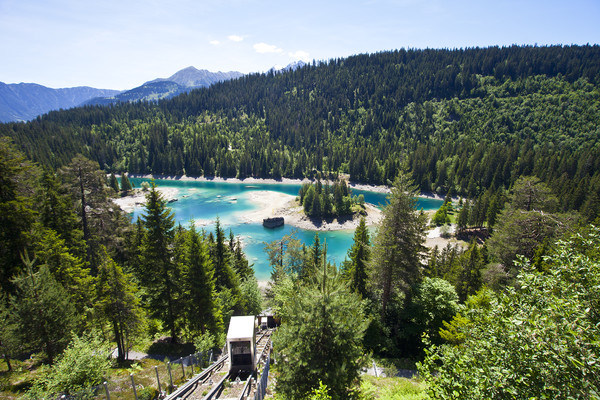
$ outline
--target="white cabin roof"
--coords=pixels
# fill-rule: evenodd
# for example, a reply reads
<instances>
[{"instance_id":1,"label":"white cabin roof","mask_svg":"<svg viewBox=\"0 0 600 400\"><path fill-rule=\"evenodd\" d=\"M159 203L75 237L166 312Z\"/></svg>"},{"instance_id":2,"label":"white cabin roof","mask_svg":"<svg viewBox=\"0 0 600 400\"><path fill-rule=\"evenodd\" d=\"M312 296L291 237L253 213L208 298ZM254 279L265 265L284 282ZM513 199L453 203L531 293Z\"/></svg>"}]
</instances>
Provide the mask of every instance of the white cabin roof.
<instances>
[{"instance_id":1,"label":"white cabin roof","mask_svg":"<svg viewBox=\"0 0 600 400\"><path fill-rule=\"evenodd\" d=\"M254 326L255 316L235 316L231 318L227 335L227 340L234 339L252 339L254 335Z\"/></svg>"}]
</instances>

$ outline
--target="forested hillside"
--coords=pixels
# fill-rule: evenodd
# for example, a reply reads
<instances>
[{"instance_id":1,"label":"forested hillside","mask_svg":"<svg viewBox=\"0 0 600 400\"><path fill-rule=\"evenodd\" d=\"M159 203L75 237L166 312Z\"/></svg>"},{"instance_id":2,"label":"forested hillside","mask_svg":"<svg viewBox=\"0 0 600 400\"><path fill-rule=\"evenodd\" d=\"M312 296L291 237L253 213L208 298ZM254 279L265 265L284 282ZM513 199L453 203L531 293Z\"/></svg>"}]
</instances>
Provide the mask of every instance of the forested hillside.
<instances>
[{"instance_id":1,"label":"forested hillside","mask_svg":"<svg viewBox=\"0 0 600 400\"><path fill-rule=\"evenodd\" d=\"M265 299L283 323L273 339L277 362L277 396L304 398L318 388L338 400L369 392L360 386L359 369L367 364L366 354L393 359L414 369L416 359L432 398L518 397L597 398L599 384L598 229L589 223L600 221L600 46L557 46L443 50L401 50L332 60L284 72L250 75L158 102L92 106L51 113L28 123L0 124L0 351L13 382L7 391L37 398L80 395L103 381L110 367L97 342L116 345L117 367L135 368L126 361L128 350L161 344L193 344L196 349L221 347L230 316L256 314L263 308L263 298L239 239L216 223L214 232L176 225L166 200L153 183L137 190L146 192L143 215L133 222L110 200L133 190L124 172L235 177L317 177L314 187L306 184L299 195L309 215L347 214L353 206L344 180L332 190L320 179L348 173L351 180L376 184L394 183L377 230L369 231L362 219L346 259L340 266L327 263L327 246L316 233L312 244L301 243L293 233L264 246L273 271ZM429 217L415 206L420 190L447 195L432 222L456 227L454 244L425 248ZM64 372L80 347L87 356L103 361L104 367L78 366L95 378Z\"/></svg>"},{"instance_id":2,"label":"forested hillside","mask_svg":"<svg viewBox=\"0 0 600 400\"><path fill-rule=\"evenodd\" d=\"M399 50L332 60L281 73L254 74L159 102L83 108L51 113L28 124L8 124L0 126L0 135L11 136L31 159L56 168L70 161L78 152L96 161L108 171L176 175L214 175L228 177L311 177L315 171L349 172L351 180L383 185L397 175L400 164L406 160L420 190L476 197L486 189L508 188L520 175L537 175L559 193L563 209L580 208L587 200L600 193L598 140L600 113L600 46L515 47L454 50Z\"/></svg>"}]
</instances>

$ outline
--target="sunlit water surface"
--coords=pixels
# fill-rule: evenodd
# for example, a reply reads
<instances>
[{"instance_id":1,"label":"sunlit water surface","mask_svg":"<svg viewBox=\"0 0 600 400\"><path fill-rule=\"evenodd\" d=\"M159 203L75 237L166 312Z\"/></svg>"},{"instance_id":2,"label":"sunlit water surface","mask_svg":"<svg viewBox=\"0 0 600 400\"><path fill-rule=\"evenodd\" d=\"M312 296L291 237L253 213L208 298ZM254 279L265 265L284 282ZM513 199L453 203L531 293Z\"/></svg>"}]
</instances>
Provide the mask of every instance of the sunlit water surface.
<instances>
[{"instance_id":1,"label":"sunlit water surface","mask_svg":"<svg viewBox=\"0 0 600 400\"><path fill-rule=\"evenodd\" d=\"M176 222L186 226L193 222L202 229L214 232L215 222L218 216L228 238L230 230L241 239L244 251L249 261L254 267L256 278L260 280L269 280L271 271L264 248L264 243L280 239L295 230L299 239L308 245L313 243L315 231L299 229L288 225L273 229L264 228L261 223L245 223L240 220L240 215L260 207L249 200L249 194L253 191L271 191L297 195L301 185L285 183L241 183L198 181L189 181L158 179L154 181L158 187L177 188L177 201L168 204L174 213ZM327 243L328 260L339 265L347 258L347 251L352 246L353 230L340 230L336 231L319 231L320 240ZM352 195L364 195L366 202L380 206L386 204L386 194L382 193L352 189ZM418 198L418 208L426 210L437 209L443 204L441 200ZM139 188L141 183L150 179L131 178L132 185ZM143 208L136 208L132 215L134 220L143 213Z\"/></svg>"}]
</instances>

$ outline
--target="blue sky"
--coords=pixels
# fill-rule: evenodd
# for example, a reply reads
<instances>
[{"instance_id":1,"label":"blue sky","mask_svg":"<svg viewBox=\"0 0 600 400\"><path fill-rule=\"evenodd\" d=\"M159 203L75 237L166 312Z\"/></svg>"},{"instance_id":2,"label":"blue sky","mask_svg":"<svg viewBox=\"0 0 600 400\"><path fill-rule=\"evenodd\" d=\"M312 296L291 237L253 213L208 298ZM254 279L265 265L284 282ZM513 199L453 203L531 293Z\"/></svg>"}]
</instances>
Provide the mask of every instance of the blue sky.
<instances>
[{"instance_id":1,"label":"blue sky","mask_svg":"<svg viewBox=\"0 0 600 400\"><path fill-rule=\"evenodd\" d=\"M498 45L596 44L600 43L600 0L529 1L445 0L296 1L222 0L140 0L0 0L0 81L7 83L33 82L52 87L90 86L99 88L128 89L155 78L164 78L187 66L216 71L260 72L298 60L320 60L401 48L455 48Z\"/></svg>"}]
</instances>

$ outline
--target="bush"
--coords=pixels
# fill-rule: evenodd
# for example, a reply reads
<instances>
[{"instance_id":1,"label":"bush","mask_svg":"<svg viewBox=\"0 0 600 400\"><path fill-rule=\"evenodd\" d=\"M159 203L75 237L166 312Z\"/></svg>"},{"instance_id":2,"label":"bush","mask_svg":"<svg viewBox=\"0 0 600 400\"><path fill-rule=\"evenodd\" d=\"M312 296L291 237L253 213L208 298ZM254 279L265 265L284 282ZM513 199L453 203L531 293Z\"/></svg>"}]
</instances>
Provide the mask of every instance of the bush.
<instances>
[{"instance_id":1,"label":"bush","mask_svg":"<svg viewBox=\"0 0 600 400\"><path fill-rule=\"evenodd\" d=\"M138 400L153 400L158 398L159 393L157 389L153 387L145 387L136 392L138 393L137 394Z\"/></svg>"},{"instance_id":2,"label":"bush","mask_svg":"<svg viewBox=\"0 0 600 400\"><path fill-rule=\"evenodd\" d=\"M600 241L600 230L592 227L590 231L574 236L569 242L559 242L553 253L545 259L545 270L541 272L521 259L516 288L508 288L497 296L489 296L486 307L466 307L464 318L452 320L453 335L461 342L457 345L432 346L419 371L427 380L431 397L438 399L521 398L579 398L584 399L597 398L600 391L600 312L600 253L597 246Z\"/></svg>"},{"instance_id":3,"label":"bush","mask_svg":"<svg viewBox=\"0 0 600 400\"><path fill-rule=\"evenodd\" d=\"M45 367L36 378L31 388L25 396L33 399L57 397L59 394L74 395L80 398L87 398L93 395L93 387L101 384L109 371L112 362L108 359L110 349L107 344L98 336L92 334L79 337L75 336L53 367Z\"/></svg>"}]
</instances>

